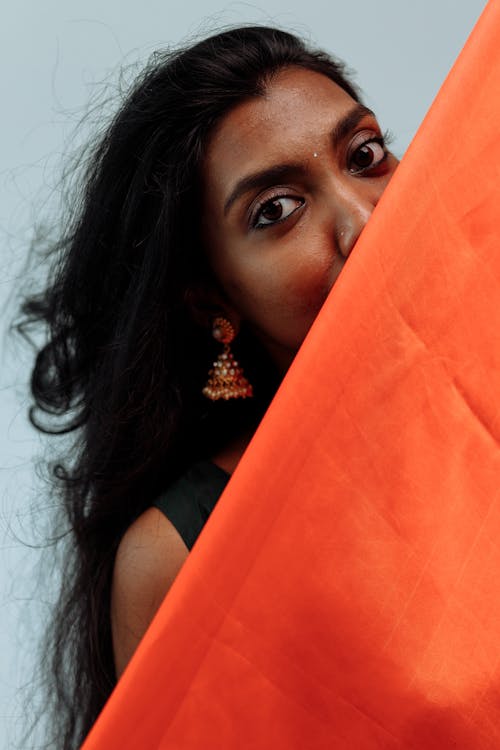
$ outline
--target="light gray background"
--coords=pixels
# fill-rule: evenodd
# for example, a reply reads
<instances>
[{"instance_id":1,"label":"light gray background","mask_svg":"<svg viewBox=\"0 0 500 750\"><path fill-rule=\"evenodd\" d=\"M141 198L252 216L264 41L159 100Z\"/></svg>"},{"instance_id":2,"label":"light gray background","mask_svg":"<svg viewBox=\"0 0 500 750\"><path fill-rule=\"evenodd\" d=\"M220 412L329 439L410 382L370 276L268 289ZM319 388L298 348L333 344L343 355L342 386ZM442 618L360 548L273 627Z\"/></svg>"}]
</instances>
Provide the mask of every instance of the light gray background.
<instances>
[{"instance_id":1,"label":"light gray background","mask_svg":"<svg viewBox=\"0 0 500 750\"><path fill-rule=\"evenodd\" d=\"M485 0L359 0L355 2L328 0L267 0L262 5L240 2L145 0L136 3L116 0L20 0L3 7L0 25L1 136L0 146L0 303L2 311L2 351L0 361L0 606L0 748L10 748L27 719L20 701L19 688L32 679L31 650L51 587L37 580L39 555L20 541L39 542L45 509L51 502L49 490L35 472L35 458L41 455L43 442L28 425L26 417L30 352L7 338L4 332L16 313L13 295L24 278L22 267L35 223L57 209L57 197L53 192L76 125L96 92L102 91L101 82L117 83L120 64L132 66L145 60L153 50L213 32L226 25L252 22L282 25L304 35L347 61L356 72L367 102L378 114L383 128L389 127L396 136L392 149L402 155L485 4Z\"/></svg>"}]
</instances>

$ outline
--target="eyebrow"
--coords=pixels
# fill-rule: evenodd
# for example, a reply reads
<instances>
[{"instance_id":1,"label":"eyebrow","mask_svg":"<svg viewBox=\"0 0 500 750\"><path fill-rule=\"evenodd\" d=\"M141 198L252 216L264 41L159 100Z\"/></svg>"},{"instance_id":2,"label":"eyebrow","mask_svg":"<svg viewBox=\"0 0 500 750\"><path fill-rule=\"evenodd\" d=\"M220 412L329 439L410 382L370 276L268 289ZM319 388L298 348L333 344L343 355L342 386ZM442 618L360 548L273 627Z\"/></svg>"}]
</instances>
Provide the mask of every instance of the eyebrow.
<instances>
[{"instance_id":1,"label":"eyebrow","mask_svg":"<svg viewBox=\"0 0 500 750\"><path fill-rule=\"evenodd\" d=\"M284 177L292 179L303 176L306 170L303 163L284 163L269 167L244 177L236 183L224 204L224 217L228 213L232 205L241 197L252 190L268 186ZM370 116L375 117L374 112L362 104L358 104L336 123L331 132L330 139L334 149L344 140L363 118Z\"/></svg>"}]
</instances>

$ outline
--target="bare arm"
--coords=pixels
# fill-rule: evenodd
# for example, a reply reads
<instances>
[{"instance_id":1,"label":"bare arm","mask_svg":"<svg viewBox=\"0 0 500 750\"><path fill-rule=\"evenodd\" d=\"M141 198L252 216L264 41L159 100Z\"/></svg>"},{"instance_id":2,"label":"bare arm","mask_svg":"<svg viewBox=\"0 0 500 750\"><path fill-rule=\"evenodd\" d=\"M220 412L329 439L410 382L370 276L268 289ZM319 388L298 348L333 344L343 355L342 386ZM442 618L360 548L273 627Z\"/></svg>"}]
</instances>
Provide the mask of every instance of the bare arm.
<instances>
[{"instance_id":1,"label":"bare arm","mask_svg":"<svg viewBox=\"0 0 500 750\"><path fill-rule=\"evenodd\" d=\"M121 541L117 552L113 575L111 598L111 621L114 656L117 676L121 675L189 553L189 551L175 528L162 512L152 506L139 516L126 532Z\"/></svg>"}]
</instances>

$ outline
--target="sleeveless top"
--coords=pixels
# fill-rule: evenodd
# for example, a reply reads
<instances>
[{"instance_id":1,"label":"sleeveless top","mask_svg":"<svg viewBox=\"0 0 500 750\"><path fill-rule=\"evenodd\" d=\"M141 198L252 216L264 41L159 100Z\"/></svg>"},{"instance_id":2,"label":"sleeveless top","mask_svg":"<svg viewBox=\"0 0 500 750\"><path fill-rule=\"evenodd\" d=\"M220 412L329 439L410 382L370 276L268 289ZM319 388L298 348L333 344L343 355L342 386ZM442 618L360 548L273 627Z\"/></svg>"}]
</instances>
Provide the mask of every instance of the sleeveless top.
<instances>
[{"instance_id":1,"label":"sleeveless top","mask_svg":"<svg viewBox=\"0 0 500 750\"><path fill-rule=\"evenodd\" d=\"M169 486L151 505L163 512L178 532L190 551L195 542L229 480L231 476L221 468L209 460L205 460L195 464Z\"/></svg>"}]
</instances>

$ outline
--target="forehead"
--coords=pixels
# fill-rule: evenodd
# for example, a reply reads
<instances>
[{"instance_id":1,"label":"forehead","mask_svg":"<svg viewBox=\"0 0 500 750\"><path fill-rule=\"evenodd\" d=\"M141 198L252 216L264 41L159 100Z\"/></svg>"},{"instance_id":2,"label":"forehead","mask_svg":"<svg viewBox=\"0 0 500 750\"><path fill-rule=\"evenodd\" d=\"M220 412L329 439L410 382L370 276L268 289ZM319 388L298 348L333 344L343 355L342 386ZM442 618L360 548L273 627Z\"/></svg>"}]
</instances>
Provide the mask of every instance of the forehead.
<instances>
[{"instance_id":1,"label":"forehead","mask_svg":"<svg viewBox=\"0 0 500 750\"><path fill-rule=\"evenodd\" d=\"M325 76L315 72L298 68L289 68L280 72L269 84L263 97L256 97L240 104L228 113L218 125L209 142L204 161L204 182L209 196L223 192L241 175L267 167L273 163L309 157L313 151L328 147L328 140L333 126L353 107L354 101L341 87Z\"/></svg>"}]
</instances>

